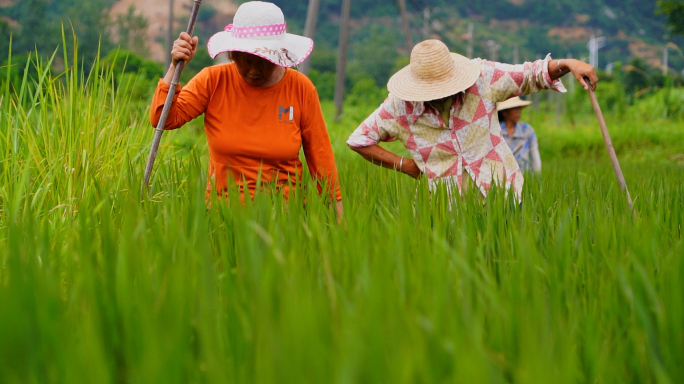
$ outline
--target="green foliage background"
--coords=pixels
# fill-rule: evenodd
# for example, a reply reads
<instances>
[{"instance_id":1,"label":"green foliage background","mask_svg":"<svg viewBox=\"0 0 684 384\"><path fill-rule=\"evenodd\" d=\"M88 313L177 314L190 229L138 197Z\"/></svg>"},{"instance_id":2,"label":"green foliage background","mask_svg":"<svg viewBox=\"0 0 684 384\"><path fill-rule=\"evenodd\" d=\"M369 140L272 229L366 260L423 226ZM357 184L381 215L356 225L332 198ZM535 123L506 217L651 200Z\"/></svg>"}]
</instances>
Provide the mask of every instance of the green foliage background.
<instances>
[{"instance_id":1,"label":"green foliage background","mask_svg":"<svg viewBox=\"0 0 684 384\"><path fill-rule=\"evenodd\" d=\"M266 192L245 205L236 204L235 190L229 202L205 200L207 151L200 119L164 136L149 195L139 189L153 131L146 120L150 94L165 68L128 50L116 48L103 27L109 1L25 0L1 13L22 22L18 32L0 18L0 32L14 37L1 42L0 132L0 383L123 382L422 382L652 382L684 382L684 319L683 262L684 95L679 74L664 75L636 58L617 65L612 74L601 73L598 95L635 204L635 219L616 182L586 94L578 87L563 97L542 93L522 116L537 130L544 164L542 176L527 175L522 206L516 206L501 193L493 193L484 205L472 194L451 201L442 190L430 195L426 184L369 164L346 148L347 135L384 99L386 78L408 62L393 4L355 0L352 12L357 19L350 50L346 105L338 123L332 103L338 25L325 21L319 29L311 76L320 93L341 177L346 215L345 223L336 226L334 212L308 180L290 202ZM526 53L581 51L545 37L549 25L571 25L573 13L586 13L601 30L616 32L613 19L601 7L610 6L625 27L656 43L664 33L663 16L653 16L654 1L526 2L518 8L507 2L429 2L444 9L436 18L458 28L444 38L455 51L465 49L458 36L467 21L475 22L481 35L509 45L521 38L486 29L488 19L524 17L535 22L521 30ZM306 3L280 2L293 32L302 32ZM184 80L211 63L202 51L186 70ZM323 0L323 20L334 20L340 2ZM615 42L606 57L619 57L626 47ZM408 1L416 13L428 2ZM389 150L407 155L400 145L389 143ZM672 65L681 69L680 59L673 53ZM213 18L206 7L201 19Z\"/></svg>"},{"instance_id":2,"label":"green foliage background","mask_svg":"<svg viewBox=\"0 0 684 384\"><path fill-rule=\"evenodd\" d=\"M571 55L577 59L587 55L585 43L571 43L546 35L551 27L582 27L607 37L607 46L600 51L600 67L604 68L607 63L629 64L647 73L646 78L638 79L638 73L626 74L626 90L631 94L664 85L664 80L656 77L661 68L653 68L633 56L629 47L630 40L640 39L649 44L660 45L670 42L676 47L684 47L684 36L668 35L667 20L676 20L677 2L594 0L563 0L552 2L529 0L517 5L505 0L494 0L486 2L431 0L408 0L413 40L422 40L423 12L425 8L431 8L431 36L444 40L453 51L466 53L465 33L470 22L475 28L474 56L489 58L487 40L495 41L500 47L498 60L511 63L513 47L518 46L521 60L533 60L550 52L556 57ZM115 0L25 0L0 9L0 31L5 36L12 34L12 52L17 56L36 50L44 55L60 47L62 28L69 34L74 31L79 38L81 62L87 68L99 52L106 54L116 48L110 32L115 30L124 48L144 56L143 42L134 39L145 26L134 11L118 20L108 20L107 12ZM393 1L353 0L352 5L353 24L347 71L347 93L360 81L371 78L379 89L383 89L390 74L406 62L409 51L403 40L397 4ZM322 0L316 38L316 47L312 56L313 78L323 98L331 99L339 28L340 1L336 0ZM283 9L291 33L303 33L308 1L273 1ZM201 9L196 30L203 42L216 31L215 11L207 1ZM675 82L680 81L684 62L681 48L671 50L669 62ZM199 52L184 76L186 81L201 68L212 63L204 52ZM494 20L515 22L517 32L510 32L490 24ZM9 51L9 39L0 42L0 62L4 62ZM12 28L4 18L15 21L20 27ZM72 42L68 41L66 52L72 52ZM58 56L55 66L59 69L61 60ZM176 15L181 20L185 21L185 16Z\"/></svg>"},{"instance_id":3,"label":"green foliage background","mask_svg":"<svg viewBox=\"0 0 684 384\"><path fill-rule=\"evenodd\" d=\"M674 383L684 381L684 290L683 187L682 89L666 88L637 100L633 106L606 110L606 116L635 204L635 218L618 187L583 90L565 96L574 106L574 125L553 119L556 100L546 94L524 113L539 133L544 163L542 176L527 176L522 207L495 189L484 204L473 194L450 200L443 189L429 194L427 184L370 164L346 148L345 137L375 105L347 105L341 122L335 122L331 102L323 103L342 184L346 220L337 226L333 209L309 181L287 202L270 193L258 194L254 201L240 205L233 189L229 201L205 200L207 152L199 121L164 135L150 193L141 191L142 175L153 131L147 120L148 98L135 98L137 82L147 83L145 64L129 58L138 75L127 74L118 63L125 54L95 62L90 73L65 58L66 71L52 72L52 64L34 55L19 84L8 81L13 65L3 68L0 96L0 383L177 383L200 382L253 383L293 382L384 383L503 382L530 383L643 382ZM616 95L621 83L599 85L601 103Z\"/></svg>"}]
</instances>

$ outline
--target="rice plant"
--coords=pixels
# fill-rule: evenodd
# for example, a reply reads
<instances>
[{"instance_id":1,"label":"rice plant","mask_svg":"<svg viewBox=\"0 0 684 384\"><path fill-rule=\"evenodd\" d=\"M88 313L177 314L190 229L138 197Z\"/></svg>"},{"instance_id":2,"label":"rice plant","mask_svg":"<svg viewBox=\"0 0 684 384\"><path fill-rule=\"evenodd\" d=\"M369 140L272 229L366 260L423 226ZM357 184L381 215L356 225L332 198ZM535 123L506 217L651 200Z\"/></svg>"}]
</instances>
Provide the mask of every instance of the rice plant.
<instances>
[{"instance_id":1,"label":"rice plant","mask_svg":"<svg viewBox=\"0 0 684 384\"><path fill-rule=\"evenodd\" d=\"M428 192L427 184L369 164L345 148L344 140L366 111L351 110L340 123L329 123L341 178L345 205L345 223L338 226L328 201L307 180L289 202L267 191L241 206L233 190L228 200L205 200L206 154L203 138L186 129L165 134L149 194L139 192L151 136L144 100L131 100L126 83L119 83L112 69L95 65L90 73L81 73L78 63L67 63L64 73L52 73L50 61L33 58L35 78L26 75L18 88L5 82L0 101L0 383L296 382L379 383L471 382L562 383L682 382L684 378L684 319L683 166L670 162L627 161L622 165L638 214L634 220L605 155L572 158L549 154L542 176L527 175L522 207L495 190L484 203L470 193L454 201L444 191ZM620 129L642 132L639 121L625 121ZM682 144L663 138L669 152L676 153Z\"/></svg>"}]
</instances>

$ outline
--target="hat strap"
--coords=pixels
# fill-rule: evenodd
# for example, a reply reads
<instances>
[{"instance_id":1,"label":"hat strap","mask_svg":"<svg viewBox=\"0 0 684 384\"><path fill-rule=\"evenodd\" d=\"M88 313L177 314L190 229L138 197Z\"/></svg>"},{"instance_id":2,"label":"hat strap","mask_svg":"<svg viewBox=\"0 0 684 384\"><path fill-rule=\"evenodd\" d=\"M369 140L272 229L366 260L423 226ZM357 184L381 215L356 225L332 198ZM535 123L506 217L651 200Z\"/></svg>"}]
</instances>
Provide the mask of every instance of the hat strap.
<instances>
[{"instance_id":1,"label":"hat strap","mask_svg":"<svg viewBox=\"0 0 684 384\"><path fill-rule=\"evenodd\" d=\"M261 25L253 26L238 27L230 24L225 27L224 31L232 33L233 37L242 38L246 38L264 36L272 36L284 34L286 31L286 23L284 22L281 24Z\"/></svg>"}]
</instances>

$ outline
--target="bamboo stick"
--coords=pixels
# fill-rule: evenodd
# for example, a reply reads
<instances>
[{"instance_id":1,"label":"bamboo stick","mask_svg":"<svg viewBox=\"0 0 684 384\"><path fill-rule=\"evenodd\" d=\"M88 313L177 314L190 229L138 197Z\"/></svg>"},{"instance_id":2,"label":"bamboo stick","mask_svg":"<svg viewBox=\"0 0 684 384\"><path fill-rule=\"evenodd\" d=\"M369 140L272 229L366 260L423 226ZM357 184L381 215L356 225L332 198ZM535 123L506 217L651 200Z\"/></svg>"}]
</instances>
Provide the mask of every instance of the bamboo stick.
<instances>
[{"instance_id":1,"label":"bamboo stick","mask_svg":"<svg viewBox=\"0 0 684 384\"><path fill-rule=\"evenodd\" d=\"M585 76L585 82L589 85L587 90L602 133L603 138L608 152L617 178L620 184L621 189L625 191L629 206L636 218L636 214L633 209L633 202L631 197L618 160L609 134L598 102L590 81Z\"/></svg>"},{"instance_id":2,"label":"bamboo stick","mask_svg":"<svg viewBox=\"0 0 684 384\"><path fill-rule=\"evenodd\" d=\"M160 119L155 129L155 133L144 175L144 189L149 189L149 181L161 138L164 131L164 127L171 108L180 76L185 64L183 60L181 60L176 65L169 91L167 95ZM194 0L194 4L191 13L191 15L186 31L191 37L194 30L200 6L201 6L202 0Z\"/></svg>"}]
</instances>

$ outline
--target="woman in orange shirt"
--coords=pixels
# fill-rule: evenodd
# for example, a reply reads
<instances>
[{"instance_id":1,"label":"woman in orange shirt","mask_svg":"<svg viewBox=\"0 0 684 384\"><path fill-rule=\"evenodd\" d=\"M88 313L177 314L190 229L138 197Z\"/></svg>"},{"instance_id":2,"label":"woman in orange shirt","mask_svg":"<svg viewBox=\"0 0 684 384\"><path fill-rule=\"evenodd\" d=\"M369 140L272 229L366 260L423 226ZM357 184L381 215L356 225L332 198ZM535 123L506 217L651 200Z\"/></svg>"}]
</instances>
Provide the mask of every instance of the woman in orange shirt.
<instances>
[{"instance_id":1,"label":"woman in orange shirt","mask_svg":"<svg viewBox=\"0 0 684 384\"><path fill-rule=\"evenodd\" d=\"M205 68L177 92L164 129L174 129L203 114L210 156L207 194L215 187L219 195L225 194L229 182L237 185L242 195L247 191L253 198L258 181L263 185L272 185L287 198L291 187L296 187L301 180L302 166L298 152L303 148L311 176L318 182L319 192L325 187L332 200L336 202L337 218L342 218L343 208L335 160L315 87L306 76L289 68L302 62L313 50L313 41L308 38L286 33L284 17L280 8L271 3L254 1L241 4L234 17L234 22L209 40L208 48L211 58L228 51L233 63ZM173 44L172 63L164 78L159 81L152 103L150 120L154 127L158 124L176 65L180 59L189 62L194 56L199 39L183 32Z\"/></svg>"}]
</instances>

